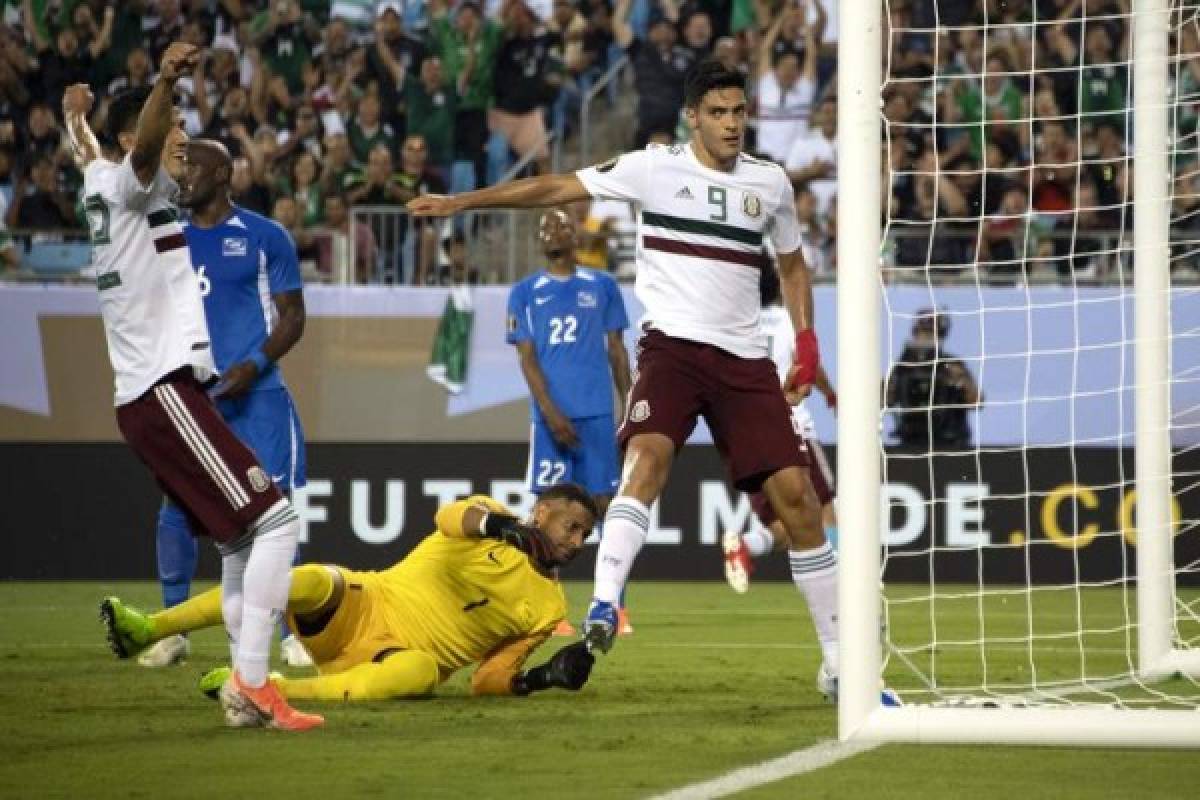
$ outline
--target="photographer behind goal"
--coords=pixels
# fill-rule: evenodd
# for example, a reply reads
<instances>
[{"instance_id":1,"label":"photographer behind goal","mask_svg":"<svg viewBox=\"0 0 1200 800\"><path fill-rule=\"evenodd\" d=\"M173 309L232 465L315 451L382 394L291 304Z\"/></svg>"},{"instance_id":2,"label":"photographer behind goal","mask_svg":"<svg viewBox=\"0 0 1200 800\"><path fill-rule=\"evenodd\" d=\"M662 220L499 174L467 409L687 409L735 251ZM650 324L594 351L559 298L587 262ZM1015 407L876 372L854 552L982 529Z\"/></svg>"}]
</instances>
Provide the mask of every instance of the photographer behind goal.
<instances>
[{"instance_id":1,"label":"photographer behind goal","mask_svg":"<svg viewBox=\"0 0 1200 800\"><path fill-rule=\"evenodd\" d=\"M970 448L972 435L967 417L968 411L976 410L984 403L979 387L962 360L945 351L944 342L950 328L950 317L931 308L917 311L910 338L888 376L885 391L886 409L894 414L895 424L892 434L901 446L931 450L951 450Z\"/></svg>"}]
</instances>

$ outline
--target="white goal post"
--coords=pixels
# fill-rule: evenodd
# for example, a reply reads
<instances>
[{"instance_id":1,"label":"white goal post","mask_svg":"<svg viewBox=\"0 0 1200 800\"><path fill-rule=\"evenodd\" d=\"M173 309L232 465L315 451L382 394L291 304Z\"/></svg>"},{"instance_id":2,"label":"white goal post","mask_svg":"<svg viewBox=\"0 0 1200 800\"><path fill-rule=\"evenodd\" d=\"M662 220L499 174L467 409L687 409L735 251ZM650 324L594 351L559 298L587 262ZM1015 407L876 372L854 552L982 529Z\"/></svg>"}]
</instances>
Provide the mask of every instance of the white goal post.
<instances>
[{"instance_id":1,"label":"white goal post","mask_svg":"<svg viewBox=\"0 0 1200 800\"><path fill-rule=\"evenodd\" d=\"M1200 712L1099 704L959 704L910 704L894 709L879 704L886 648L880 634L883 617L881 502L883 451L881 433L882 294L880 274L881 164L884 4L878 0L841 0L837 82L838 113L838 234L837 238L838 492L840 583L839 595L840 661L839 737L845 741L1164 747L1200 747ZM1148 683L1178 673L1200 676L1200 650L1174 649L1175 592L1173 582L1170 411L1170 274L1169 239L1171 179L1168 163L1168 22L1171 9L1167 0L1133 0L1134 196L1137 210L1134 223L1135 463L1137 499L1136 661L1135 678Z\"/></svg>"}]
</instances>

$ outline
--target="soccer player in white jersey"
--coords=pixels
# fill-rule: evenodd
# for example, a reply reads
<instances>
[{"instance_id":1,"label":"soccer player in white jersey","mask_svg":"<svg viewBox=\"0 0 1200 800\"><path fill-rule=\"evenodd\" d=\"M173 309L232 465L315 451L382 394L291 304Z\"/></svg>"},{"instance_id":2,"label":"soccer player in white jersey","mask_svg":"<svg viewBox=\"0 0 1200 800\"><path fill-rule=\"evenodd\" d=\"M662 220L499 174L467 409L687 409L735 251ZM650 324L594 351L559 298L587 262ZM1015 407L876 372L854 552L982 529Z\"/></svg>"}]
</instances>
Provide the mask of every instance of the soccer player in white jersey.
<instances>
[{"instance_id":1,"label":"soccer player in white jersey","mask_svg":"<svg viewBox=\"0 0 1200 800\"><path fill-rule=\"evenodd\" d=\"M608 511L597 556L593 600L584 624L584 636L597 648L608 651L616 628L616 605L635 558L647 538L651 506L662 493L676 453L703 414L736 487L745 491L764 490L788 535L793 574L808 603L824 656L819 683L827 695L836 693L838 647L836 619L837 583L836 558L820 527L819 504L792 434L791 414L776 377L759 324L759 271L771 267L763 250L765 236L774 243L785 303L796 329L797 384L804 389L814 381L818 364L810 279L802 254L791 185L782 168L741 154L747 107L743 77L710 59L693 66L685 81L685 117L692 134L688 145L647 147L573 174L540 176L453 196L422 196L407 206L415 215L448 215L476 208L552 206L598 196L631 202L638 209L637 294L645 307L636 378L618 438L625 452L621 486Z\"/></svg>"},{"instance_id":2,"label":"soccer player in white jersey","mask_svg":"<svg viewBox=\"0 0 1200 800\"><path fill-rule=\"evenodd\" d=\"M159 77L150 92L135 90L115 97L109 108L108 129L116 160L106 158L86 120L94 100L86 84L75 84L64 94L64 113L71 143L84 175L84 202L93 244L101 311L116 382L116 417L122 435L155 476L165 493L188 513L196 530L215 540L222 555L223 608L235 670L221 694L227 723L241 726L260 725L300 731L321 725L322 717L293 710L268 678L269 647L273 630L286 606L291 566L300 526L294 510L251 453L226 426L204 389L217 377L199 288L174 203L179 188L165 167L168 162L178 175L186 139L171 100L176 80L194 67L199 51L190 44L173 43L163 55ZM121 654L115 606L106 600L100 608L114 648Z\"/></svg>"},{"instance_id":3,"label":"soccer player in white jersey","mask_svg":"<svg viewBox=\"0 0 1200 800\"><path fill-rule=\"evenodd\" d=\"M763 270L761 277L762 328L767 338L769 355L774 364L787 401L791 406L796 442L803 458L809 465L809 472L815 493L821 505L822 522L827 540L836 548L836 522L833 505L834 487L832 472L816 434L812 416L805 404L805 396L790 385L794 375L794 333L790 317L781 304L779 282L773 270ZM753 568L753 560L787 547L788 538L782 523L775 514L762 491L750 494L751 505L762 526L745 532L729 531L722 536L726 580L737 593L746 593ZM836 408L836 393L823 367L819 367L814 385L823 395L829 408Z\"/></svg>"}]
</instances>

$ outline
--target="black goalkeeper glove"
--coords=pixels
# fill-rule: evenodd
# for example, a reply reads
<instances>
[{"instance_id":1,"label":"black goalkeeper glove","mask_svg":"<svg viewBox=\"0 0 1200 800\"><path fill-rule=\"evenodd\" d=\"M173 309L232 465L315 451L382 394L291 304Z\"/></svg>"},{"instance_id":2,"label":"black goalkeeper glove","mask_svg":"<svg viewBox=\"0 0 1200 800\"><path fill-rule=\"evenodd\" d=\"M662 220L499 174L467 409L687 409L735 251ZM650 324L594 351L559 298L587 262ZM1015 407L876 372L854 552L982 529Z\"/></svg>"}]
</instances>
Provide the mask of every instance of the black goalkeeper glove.
<instances>
[{"instance_id":1,"label":"black goalkeeper glove","mask_svg":"<svg viewBox=\"0 0 1200 800\"><path fill-rule=\"evenodd\" d=\"M561 648L547 662L514 677L512 683L512 690L515 695L524 696L536 691L552 688L558 688L577 691L585 685L596 659L589 651L585 642L581 641Z\"/></svg>"},{"instance_id":2,"label":"black goalkeeper glove","mask_svg":"<svg viewBox=\"0 0 1200 800\"><path fill-rule=\"evenodd\" d=\"M527 554L538 564L547 569L561 566L561 562L555 554L550 542L542 532L534 527L523 524L515 517L497 512L488 512L483 520L482 535L486 538L490 538L505 542Z\"/></svg>"}]
</instances>

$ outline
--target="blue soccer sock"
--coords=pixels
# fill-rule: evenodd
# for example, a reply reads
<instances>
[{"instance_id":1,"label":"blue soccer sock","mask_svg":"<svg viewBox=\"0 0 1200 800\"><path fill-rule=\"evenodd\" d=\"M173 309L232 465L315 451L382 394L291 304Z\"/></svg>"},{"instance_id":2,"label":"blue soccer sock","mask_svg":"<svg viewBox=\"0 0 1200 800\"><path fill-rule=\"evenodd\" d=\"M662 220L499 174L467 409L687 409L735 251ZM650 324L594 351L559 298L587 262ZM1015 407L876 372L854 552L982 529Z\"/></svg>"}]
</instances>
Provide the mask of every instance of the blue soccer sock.
<instances>
[{"instance_id":1,"label":"blue soccer sock","mask_svg":"<svg viewBox=\"0 0 1200 800\"><path fill-rule=\"evenodd\" d=\"M190 585L195 573L198 556L197 543L191 532L187 517L181 509L170 503L164 503L159 512L156 536L157 562L164 608L170 608L187 600L190 594Z\"/></svg>"}]
</instances>

